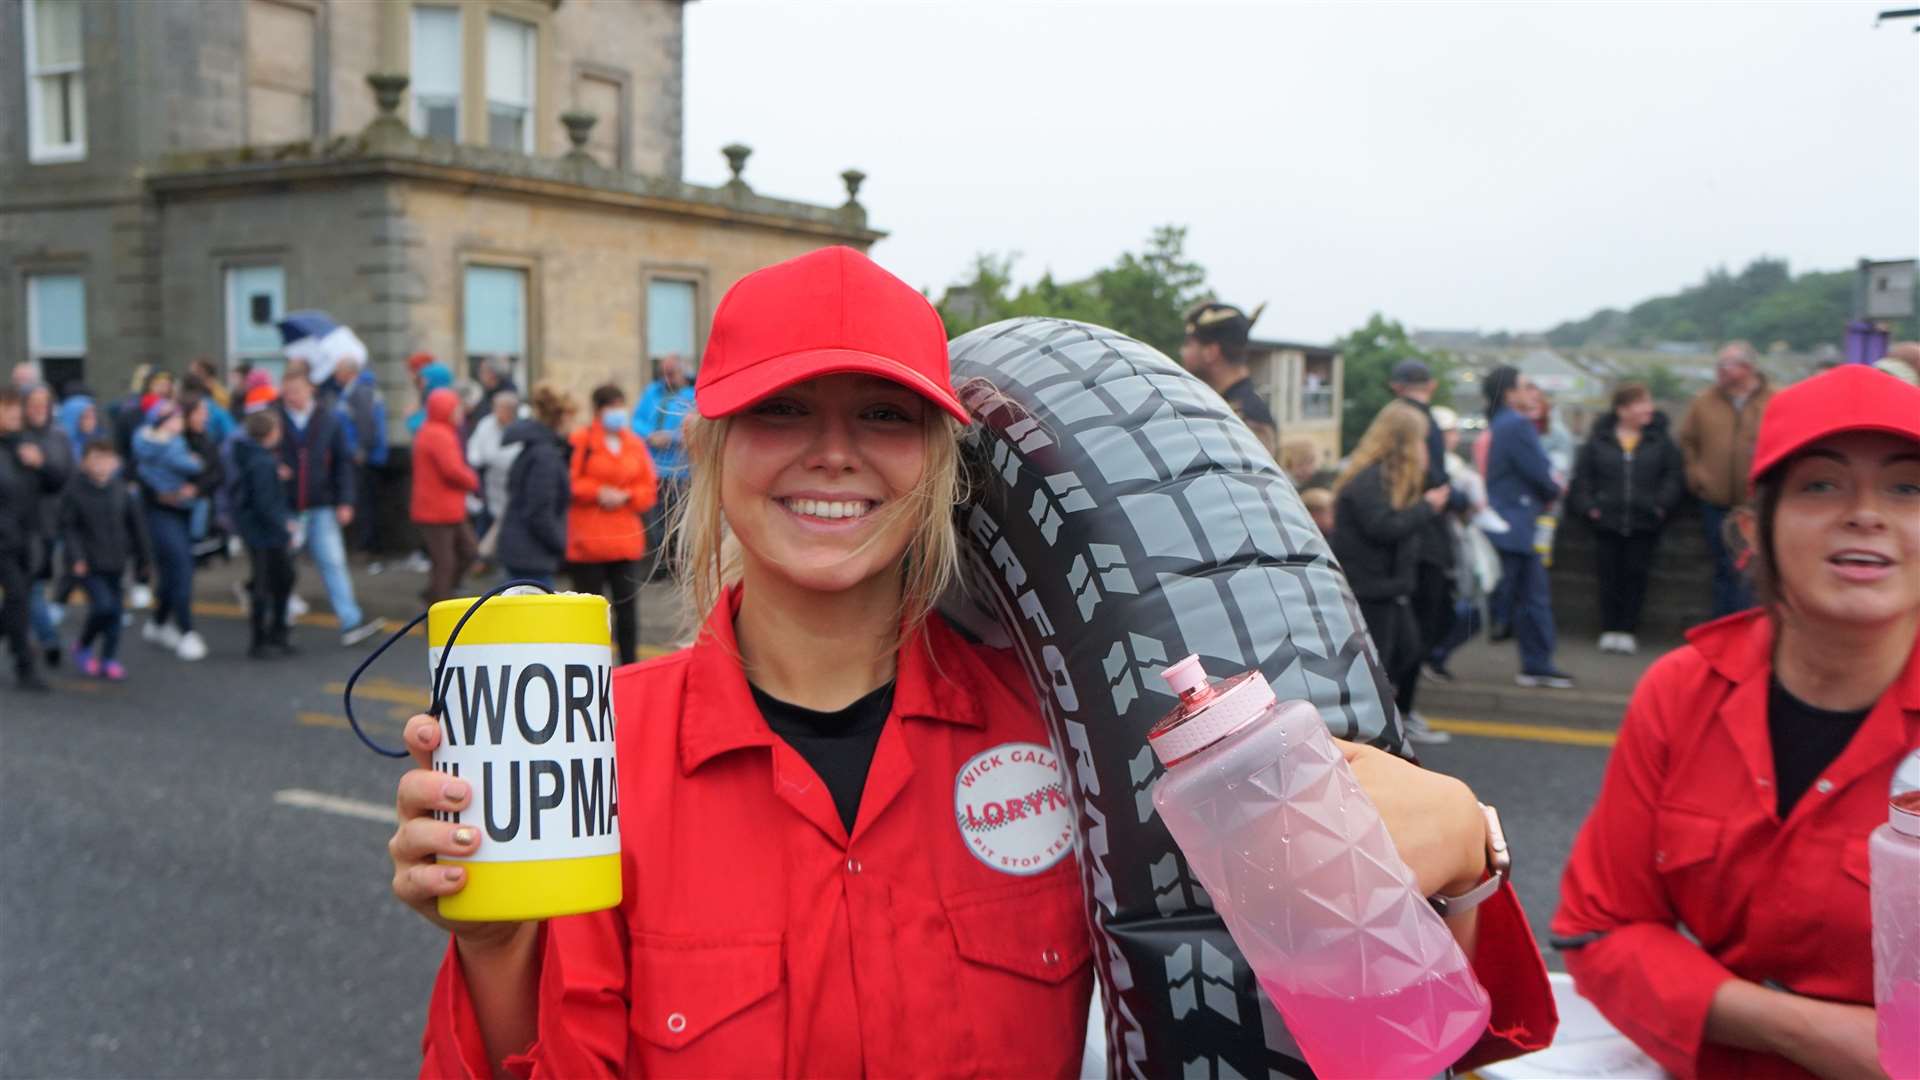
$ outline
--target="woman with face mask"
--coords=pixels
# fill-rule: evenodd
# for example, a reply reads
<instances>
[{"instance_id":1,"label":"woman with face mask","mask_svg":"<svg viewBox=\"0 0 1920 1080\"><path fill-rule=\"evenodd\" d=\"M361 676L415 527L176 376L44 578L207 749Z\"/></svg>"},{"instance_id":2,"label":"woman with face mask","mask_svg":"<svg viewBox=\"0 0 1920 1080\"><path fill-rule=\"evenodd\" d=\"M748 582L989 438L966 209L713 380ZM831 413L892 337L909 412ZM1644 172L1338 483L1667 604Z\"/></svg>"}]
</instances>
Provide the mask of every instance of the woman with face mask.
<instances>
[{"instance_id":1,"label":"woman with face mask","mask_svg":"<svg viewBox=\"0 0 1920 1080\"><path fill-rule=\"evenodd\" d=\"M567 556L570 576L576 591L609 595L614 615L615 635L622 663L632 663L637 655L638 628L635 605L642 580L641 560L647 549L642 515L654 505L657 495L656 476L645 444L629 430L629 408L623 391L609 383L594 390L591 396L593 421L575 431L571 438L571 501L567 524Z\"/></svg>"}]
</instances>

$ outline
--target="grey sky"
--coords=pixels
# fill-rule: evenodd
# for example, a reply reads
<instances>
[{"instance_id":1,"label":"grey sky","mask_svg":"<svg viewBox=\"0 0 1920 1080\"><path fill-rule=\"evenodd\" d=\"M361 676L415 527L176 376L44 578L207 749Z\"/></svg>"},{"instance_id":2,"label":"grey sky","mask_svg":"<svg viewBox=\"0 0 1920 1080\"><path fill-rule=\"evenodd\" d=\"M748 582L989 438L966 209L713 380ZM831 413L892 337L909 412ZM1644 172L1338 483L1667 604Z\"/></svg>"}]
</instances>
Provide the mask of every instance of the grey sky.
<instances>
[{"instance_id":1,"label":"grey sky","mask_svg":"<svg viewBox=\"0 0 1920 1080\"><path fill-rule=\"evenodd\" d=\"M687 8L687 177L717 183L727 175L718 147L736 139L755 148L746 177L762 193L839 203L839 171L857 165L871 176L861 195L875 225L891 231L874 256L917 286L939 288L963 275L976 251L1021 251L1018 276L1079 277L1140 243L1156 223L1189 224L1189 249L1227 300L1270 304L1257 332L1301 341L1335 338L1378 309L1418 327L1535 328L1693 283L1711 265L1738 267L1759 253L1788 257L1796 271L1913 255L1920 246L1920 39L1909 20L1872 28L1874 14L1897 3L1340 4L890 2L701 0Z\"/></svg>"}]
</instances>

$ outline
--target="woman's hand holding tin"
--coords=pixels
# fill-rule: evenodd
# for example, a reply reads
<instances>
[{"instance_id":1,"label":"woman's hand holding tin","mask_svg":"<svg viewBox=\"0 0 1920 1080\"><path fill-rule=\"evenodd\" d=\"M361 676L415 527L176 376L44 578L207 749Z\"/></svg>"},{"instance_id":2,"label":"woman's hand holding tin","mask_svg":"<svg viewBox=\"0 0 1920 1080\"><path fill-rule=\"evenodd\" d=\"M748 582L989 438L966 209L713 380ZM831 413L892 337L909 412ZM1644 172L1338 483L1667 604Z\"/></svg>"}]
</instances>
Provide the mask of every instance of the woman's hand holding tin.
<instances>
[{"instance_id":1,"label":"woman's hand holding tin","mask_svg":"<svg viewBox=\"0 0 1920 1080\"><path fill-rule=\"evenodd\" d=\"M458 857L472 854L482 841L479 829L433 818L434 812L453 812L467 808L473 795L469 782L431 769L431 758L441 739L440 724L429 714L415 714L405 725L404 740L416 767L403 774L398 785L396 800L397 828L388 845L394 868L392 888L396 897L436 925L454 934L467 947L505 946L533 923L507 922L459 922L443 919L437 908L438 898L458 892L467 885L466 871L460 866L439 866L439 856Z\"/></svg>"}]
</instances>

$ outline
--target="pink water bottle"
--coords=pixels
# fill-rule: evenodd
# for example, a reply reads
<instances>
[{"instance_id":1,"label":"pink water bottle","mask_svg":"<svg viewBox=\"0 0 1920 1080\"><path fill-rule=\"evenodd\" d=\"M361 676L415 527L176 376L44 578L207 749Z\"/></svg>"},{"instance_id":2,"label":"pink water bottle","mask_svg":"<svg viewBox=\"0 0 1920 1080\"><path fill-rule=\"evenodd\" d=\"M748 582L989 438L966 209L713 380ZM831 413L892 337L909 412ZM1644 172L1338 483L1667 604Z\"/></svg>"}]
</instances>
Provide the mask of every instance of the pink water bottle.
<instances>
[{"instance_id":1,"label":"pink water bottle","mask_svg":"<svg viewBox=\"0 0 1920 1080\"><path fill-rule=\"evenodd\" d=\"M1313 706L1300 700L1281 704L1262 675L1254 670L1211 685L1195 655L1163 671L1181 704L1149 731L1149 744L1168 769L1152 793L1159 814L1317 1075L1344 1078L1426 1077L1451 1067L1486 1031L1490 1001L1444 922L1427 902Z\"/></svg>"},{"instance_id":2,"label":"pink water bottle","mask_svg":"<svg viewBox=\"0 0 1920 1080\"><path fill-rule=\"evenodd\" d=\"M1893 1080L1920 1079L1920 791L1908 791L1890 799L1889 822L1874 829L1869 842L1875 1001L1879 1062ZM1920 762L1920 751L1910 760Z\"/></svg>"}]
</instances>

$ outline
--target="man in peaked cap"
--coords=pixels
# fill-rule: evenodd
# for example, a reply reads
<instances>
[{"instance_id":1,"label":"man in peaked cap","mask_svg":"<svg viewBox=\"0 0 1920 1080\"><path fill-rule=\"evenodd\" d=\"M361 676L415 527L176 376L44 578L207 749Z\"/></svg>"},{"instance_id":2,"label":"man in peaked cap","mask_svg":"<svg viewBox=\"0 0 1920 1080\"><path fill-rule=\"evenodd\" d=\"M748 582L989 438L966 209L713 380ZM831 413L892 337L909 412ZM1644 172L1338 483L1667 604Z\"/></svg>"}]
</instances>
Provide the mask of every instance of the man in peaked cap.
<instances>
[{"instance_id":1,"label":"man in peaked cap","mask_svg":"<svg viewBox=\"0 0 1920 1080\"><path fill-rule=\"evenodd\" d=\"M1251 326L1265 306L1258 306L1250 316L1235 306L1216 301L1202 301L1185 314L1185 338L1180 357L1182 365L1221 395L1271 455L1277 453L1278 429L1268 405L1254 387L1246 357Z\"/></svg>"}]
</instances>

